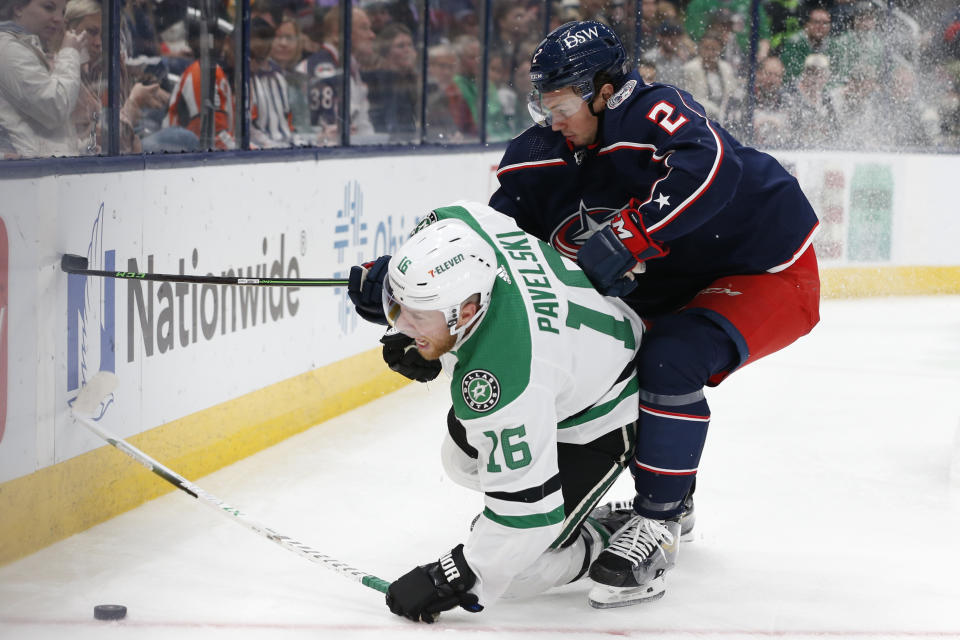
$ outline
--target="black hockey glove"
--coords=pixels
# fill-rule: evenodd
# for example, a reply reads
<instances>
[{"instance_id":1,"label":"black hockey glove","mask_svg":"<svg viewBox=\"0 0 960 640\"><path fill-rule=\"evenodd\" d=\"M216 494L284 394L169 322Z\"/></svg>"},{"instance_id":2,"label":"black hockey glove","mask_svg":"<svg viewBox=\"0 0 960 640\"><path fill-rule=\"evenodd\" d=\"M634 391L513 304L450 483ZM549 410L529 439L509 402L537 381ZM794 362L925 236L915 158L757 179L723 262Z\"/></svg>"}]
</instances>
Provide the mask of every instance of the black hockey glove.
<instances>
[{"instance_id":1,"label":"black hockey glove","mask_svg":"<svg viewBox=\"0 0 960 640\"><path fill-rule=\"evenodd\" d=\"M378 324L387 325L388 323L383 310L382 301L382 295L383 285L391 256L385 255L359 266L353 266L350 272L348 286L348 296L355 306L357 313L367 321Z\"/></svg>"},{"instance_id":2,"label":"black hockey glove","mask_svg":"<svg viewBox=\"0 0 960 640\"><path fill-rule=\"evenodd\" d=\"M459 606L468 611L478 612L483 609L476 596L468 591L476 582L476 577L464 558L462 543L435 562L417 567L390 584L386 597L386 603L391 612L417 622L434 623L441 612Z\"/></svg>"},{"instance_id":3,"label":"black hockey glove","mask_svg":"<svg viewBox=\"0 0 960 640\"><path fill-rule=\"evenodd\" d=\"M381 337L380 342L384 345L382 350L383 358L390 369L412 380L426 382L436 379L442 368L439 360L427 360L421 356L415 345L414 339L393 330L389 330Z\"/></svg>"}]
</instances>

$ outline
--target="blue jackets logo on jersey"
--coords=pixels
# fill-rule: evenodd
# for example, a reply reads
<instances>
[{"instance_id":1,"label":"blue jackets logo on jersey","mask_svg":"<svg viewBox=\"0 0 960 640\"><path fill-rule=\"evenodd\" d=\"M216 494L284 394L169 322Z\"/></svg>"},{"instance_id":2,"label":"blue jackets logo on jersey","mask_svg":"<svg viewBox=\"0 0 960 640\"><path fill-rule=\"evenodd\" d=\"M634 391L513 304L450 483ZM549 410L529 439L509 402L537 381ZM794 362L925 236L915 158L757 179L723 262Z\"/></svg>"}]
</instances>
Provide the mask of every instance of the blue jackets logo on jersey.
<instances>
[{"instance_id":1,"label":"blue jackets logo on jersey","mask_svg":"<svg viewBox=\"0 0 960 640\"><path fill-rule=\"evenodd\" d=\"M595 233L607 225L619 209L603 207L588 207L581 199L579 210L575 213L564 219L550 235L550 243L567 258L575 259L580 247Z\"/></svg>"},{"instance_id":2,"label":"blue jackets logo on jersey","mask_svg":"<svg viewBox=\"0 0 960 640\"><path fill-rule=\"evenodd\" d=\"M497 378L488 371L477 369L467 373L462 380L462 396L468 407L477 412L485 412L495 407L500 398L500 384Z\"/></svg>"}]
</instances>

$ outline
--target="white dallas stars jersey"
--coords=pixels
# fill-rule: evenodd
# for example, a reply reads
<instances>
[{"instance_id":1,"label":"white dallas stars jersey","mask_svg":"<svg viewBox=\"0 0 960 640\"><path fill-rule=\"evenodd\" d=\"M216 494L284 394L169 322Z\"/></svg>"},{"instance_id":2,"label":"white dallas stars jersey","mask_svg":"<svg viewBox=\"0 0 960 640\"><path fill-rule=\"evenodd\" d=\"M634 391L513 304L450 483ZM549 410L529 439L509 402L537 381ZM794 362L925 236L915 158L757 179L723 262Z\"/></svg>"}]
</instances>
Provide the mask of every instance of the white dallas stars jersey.
<instances>
[{"instance_id":1,"label":"white dallas stars jersey","mask_svg":"<svg viewBox=\"0 0 960 640\"><path fill-rule=\"evenodd\" d=\"M618 299L600 296L580 269L548 245L519 229L514 220L482 204L460 202L433 212L420 224L451 217L462 219L494 247L501 270L485 317L456 351L444 355L440 360L451 379L451 391L455 415L465 427L467 442L480 453L469 471L485 495L485 508L465 545L465 557L479 578L474 591L487 604L503 593L515 575L529 566L561 536L566 537L564 507L558 472L557 442L584 444L633 422L638 417L638 385L633 362L640 345L642 326L638 317Z\"/></svg>"}]
</instances>

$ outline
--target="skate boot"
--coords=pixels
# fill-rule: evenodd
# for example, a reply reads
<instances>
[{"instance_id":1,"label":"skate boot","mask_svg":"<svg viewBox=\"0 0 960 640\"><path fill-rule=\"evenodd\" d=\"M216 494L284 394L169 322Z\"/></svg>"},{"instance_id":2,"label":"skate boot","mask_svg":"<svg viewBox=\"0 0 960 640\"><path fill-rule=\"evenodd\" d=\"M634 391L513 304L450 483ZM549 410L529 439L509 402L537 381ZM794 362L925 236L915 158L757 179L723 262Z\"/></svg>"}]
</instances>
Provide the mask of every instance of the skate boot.
<instances>
[{"instance_id":1,"label":"skate boot","mask_svg":"<svg viewBox=\"0 0 960 640\"><path fill-rule=\"evenodd\" d=\"M693 496L688 494L683 503L683 508L679 515L680 529L680 540L688 542L693 540L693 529L696 521L696 517Z\"/></svg>"},{"instance_id":2,"label":"skate boot","mask_svg":"<svg viewBox=\"0 0 960 640\"><path fill-rule=\"evenodd\" d=\"M633 510L633 502L629 500L617 500L598 506L591 512L590 517L605 525L611 533L617 530L636 514ZM692 534L696 520L694 498L690 495L684 499L682 510L678 516L681 525L680 534L680 541L690 541L694 539Z\"/></svg>"},{"instance_id":3,"label":"skate boot","mask_svg":"<svg viewBox=\"0 0 960 640\"><path fill-rule=\"evenodd\" d=\"M606 503L595 508L591 512L589 517L603 525L612 534L618 530L637 514L633 510L633 500L618 500Z\"/></svg>"},{"instance_id":4,"label":"skate boot","mask_svg":"<svg viewBox=\"0 0 960 640\"><path fill-rule=\"evenodd\" d=\"M596 608L608 608L625 606L661 598L665 592L665 573L674 566L679 548L679 539L681 528L679 517L661 522L634 514L619 530L614 533L608 546L591 566L589 576L595 583L588 596L589 604Z\"/></svg>"}]
</instances>

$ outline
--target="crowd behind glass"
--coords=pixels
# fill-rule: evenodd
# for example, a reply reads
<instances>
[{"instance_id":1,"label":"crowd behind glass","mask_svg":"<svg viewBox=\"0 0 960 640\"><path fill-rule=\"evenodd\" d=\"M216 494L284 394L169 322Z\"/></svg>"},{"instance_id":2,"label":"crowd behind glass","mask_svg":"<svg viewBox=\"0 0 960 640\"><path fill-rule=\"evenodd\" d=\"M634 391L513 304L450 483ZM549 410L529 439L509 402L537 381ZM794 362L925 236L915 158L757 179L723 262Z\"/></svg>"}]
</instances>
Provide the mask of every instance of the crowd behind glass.
<instances>
[{"instance_id":1,"label":"crowd behind glass","mask_svg":"<svg viewBox=\"0 0 960 640\"><path fill-rule=\"evenodd\" d=\"M600 20L616 29L646 81L672 84L690 91L711 117L744 141L761 148L932 151L960 151L960 6L957 2L901 0L358 0L349 11L341 0L119 0L119 8L96 0L0 0L0 156L5 159L120 154L381 144L458 144L505 141L532 124L527 109L529 56L546 31L574 19ZM111 46L120 53L110 65Z\"/></svg>"}]
</instances>

